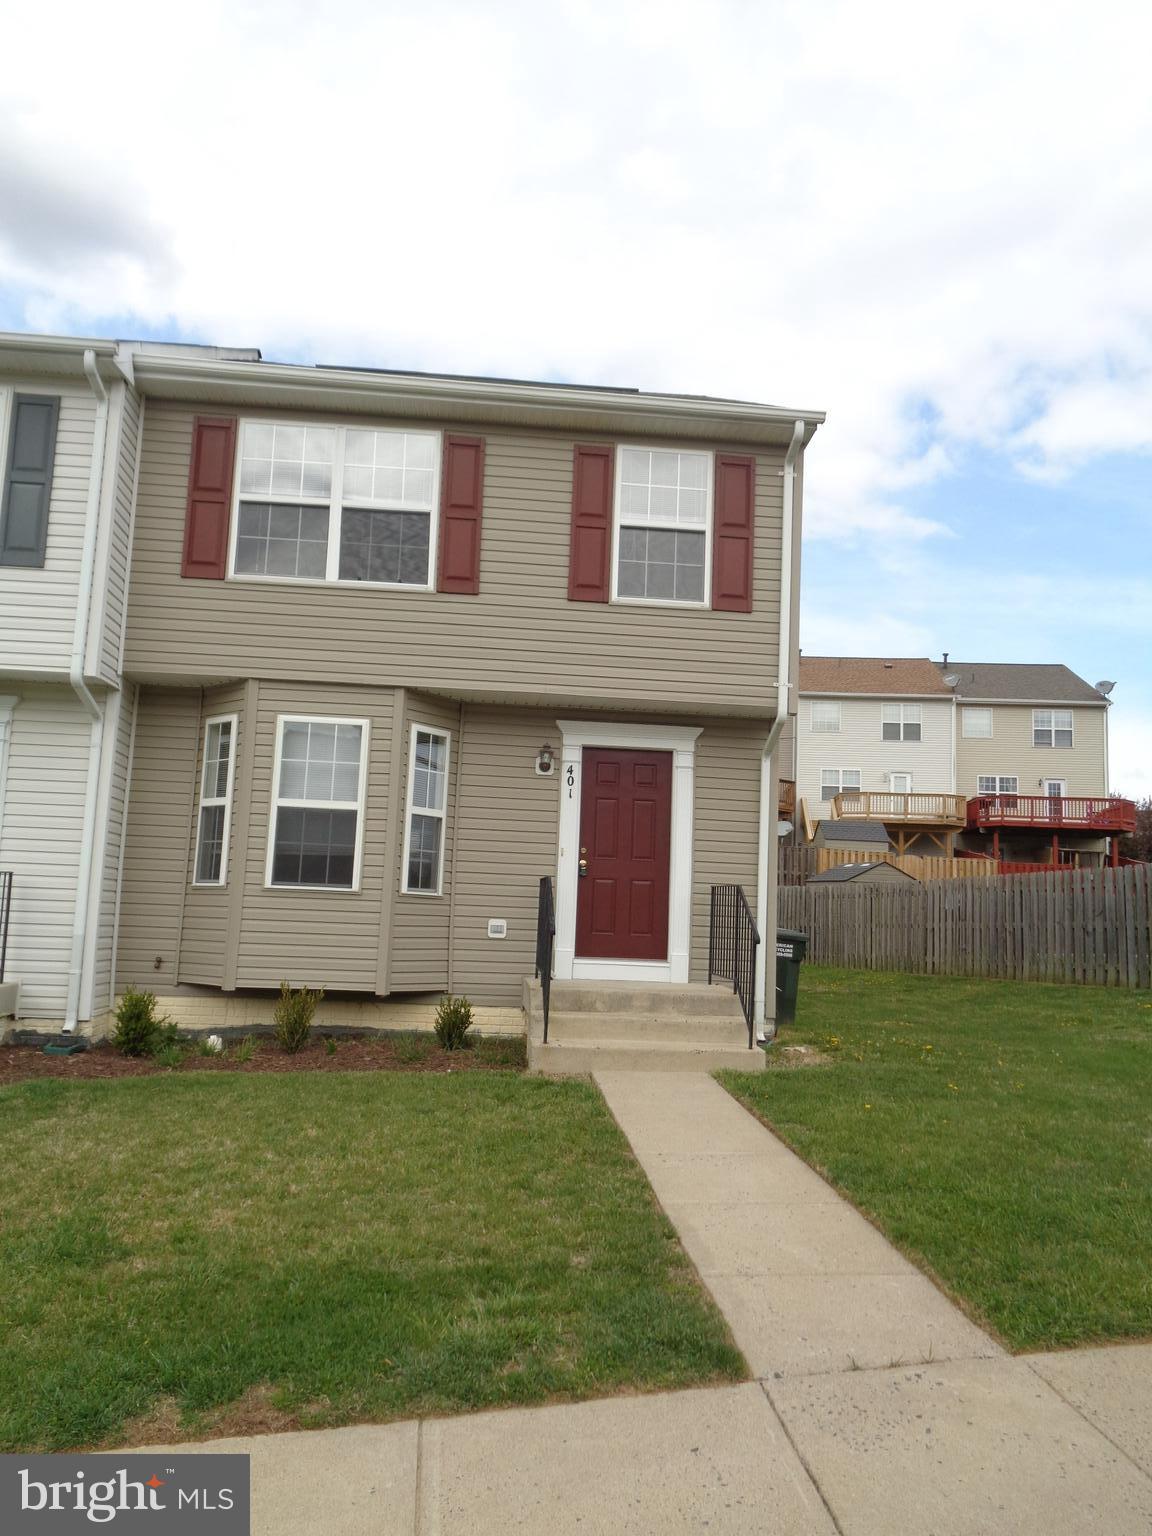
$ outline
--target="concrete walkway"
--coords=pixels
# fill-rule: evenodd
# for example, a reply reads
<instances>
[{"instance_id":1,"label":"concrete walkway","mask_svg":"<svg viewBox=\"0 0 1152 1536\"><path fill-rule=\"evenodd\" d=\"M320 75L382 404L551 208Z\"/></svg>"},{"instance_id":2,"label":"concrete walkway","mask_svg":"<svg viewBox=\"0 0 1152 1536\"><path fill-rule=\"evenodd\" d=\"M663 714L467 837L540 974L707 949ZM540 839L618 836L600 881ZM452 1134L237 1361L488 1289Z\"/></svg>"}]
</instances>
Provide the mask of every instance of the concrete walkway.
<instances>
[{"instance_id":1,"label":"concrete walkway","mask_svg":"<svg viewBox=\"0 0 1152 1536\"><path fill-rule=\"evenodd\" d=\"M367 1427L170 1447L180 1451L242 1450L251 1453L255 1533L265 1536L466 1536L513 1532L560 1536L768 1533L773 1536L1019 1536L1146 1535L1152 1528L1152 1345L1012 1359L968 1321L861 1217L706 1075L628 1072L598 1076L600 1087L759 1379L741 1386Z\"/></svg>"}]
</instances>

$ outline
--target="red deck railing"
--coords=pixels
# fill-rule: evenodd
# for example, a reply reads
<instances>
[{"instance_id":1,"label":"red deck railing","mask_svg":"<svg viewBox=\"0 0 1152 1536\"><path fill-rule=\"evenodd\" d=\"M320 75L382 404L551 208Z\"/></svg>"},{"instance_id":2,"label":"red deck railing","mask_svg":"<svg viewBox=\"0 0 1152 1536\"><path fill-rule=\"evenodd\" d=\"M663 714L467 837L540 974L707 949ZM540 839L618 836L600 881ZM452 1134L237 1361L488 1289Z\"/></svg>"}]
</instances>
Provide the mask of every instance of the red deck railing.
<instances>
[{"instance_id":1,"label":"red deck railing","mask_svg":"<svg viewBox=\"0 0 1152 1536\"><path fill-rule=\"evenodd\" d=\"M1136 807L1133 801L1117 797L1067 797L1015 794L973 796L967 803L967 826L974 830L1021 827L1054 830L1068 829L1113 834L1132 832L1136 829Z\"/></svg>"}]
</instances>

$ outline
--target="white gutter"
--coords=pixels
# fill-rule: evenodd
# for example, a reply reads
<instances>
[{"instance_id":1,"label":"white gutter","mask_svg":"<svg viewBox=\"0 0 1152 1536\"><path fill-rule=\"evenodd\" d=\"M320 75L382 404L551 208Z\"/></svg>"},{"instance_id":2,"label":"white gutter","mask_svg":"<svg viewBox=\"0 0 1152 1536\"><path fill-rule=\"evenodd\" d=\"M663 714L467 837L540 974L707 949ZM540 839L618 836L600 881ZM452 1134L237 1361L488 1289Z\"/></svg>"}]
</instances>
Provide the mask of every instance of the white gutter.
<instances>
[{"instance_id":1,"label":"white gutter","mask_svg":"<svg viewBox=\"0 0 1152 1536\"><path fill-rule=\"evenodd\" d=\"M775 956L775 914L769 911L769 883L772 849L778 834L778 808L772 794L773 756L789 714L791 686L792 573L796 530L795 483L795 464L803 444L806 427L805 419L796 419L784 461L781 542L781 575L776 716L764 745L761 762L757 868L756 922L761 941L756 951L755 996L754 1010L757 1029L762 1034L766 1019L767 961L769 946Z\"/></svg>"},{"instance_id":2,"label":"white gutter","mask_svg":"<svg viewBox=\"0 0 1152 1536\"><path fill-rule=\"evenodd\" d=\"M80 843L64 1032L73 1033L79 1021L80 1004L89 909L90 885L94 853L97 794L104 725L104 712L88 687L84 676L103 479L109 405L109 396L98 370L94 348L84 349L83 368L97 403L85 520L69 678L72 687L92 721Z\"/></svg>"}]
</instances>

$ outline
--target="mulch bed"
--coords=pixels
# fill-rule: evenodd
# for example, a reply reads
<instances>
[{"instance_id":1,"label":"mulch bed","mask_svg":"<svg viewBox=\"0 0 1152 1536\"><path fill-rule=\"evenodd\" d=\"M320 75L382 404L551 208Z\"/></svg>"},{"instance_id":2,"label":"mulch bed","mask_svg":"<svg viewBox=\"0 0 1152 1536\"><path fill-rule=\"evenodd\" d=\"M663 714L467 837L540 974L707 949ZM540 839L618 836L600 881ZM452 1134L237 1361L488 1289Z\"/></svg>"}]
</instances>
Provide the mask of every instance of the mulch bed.
<instances>
[{"instance_id":1,"label":"mulch bed","mask_svg":"<svg viewBox=\"0 0 1152 1536\"><path fill-rule=\"evenodd\" d=\"M272 1039L253 1039L253 1054L248 1061L235 1060L236 1042L229 1041L224 1056L202 1055L193 1049L177 1067L163 1066L149 1059L125 1058L105 1042L72 1056L45 1056L39 1045L0 1045L0 1084L43 1078L95 1079L159 1075L169 1072L349 1072L372 1071L441 1073L479 1071L522 1071L525 1064L516 1042L485 1041L461 1051L447 1052L432 1042L374 1036L339 1038L335 1052L330 1052L324 1039L313 1040L294 1056L284 1053Z\"/></svg>"}]
</instances>

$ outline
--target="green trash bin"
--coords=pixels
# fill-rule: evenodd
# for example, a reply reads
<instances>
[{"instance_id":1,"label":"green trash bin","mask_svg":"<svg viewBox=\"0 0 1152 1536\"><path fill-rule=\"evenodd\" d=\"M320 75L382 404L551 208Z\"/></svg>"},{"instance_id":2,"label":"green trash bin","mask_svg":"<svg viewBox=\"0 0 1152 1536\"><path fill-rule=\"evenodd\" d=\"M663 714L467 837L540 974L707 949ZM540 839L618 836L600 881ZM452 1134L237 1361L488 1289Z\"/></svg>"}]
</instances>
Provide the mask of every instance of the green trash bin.
<instances>
[{"instance_id":1,"label":"green trash bin","mask_svg":"<svg viewBox=\"0 0 1152 1536\"><path fill-rule=\"evenodd\" d=\"M783 1022L793 1022L795 1018L800 968L805 957L808 938L805 933L778 928L776 935L776 1022L777 1030Z\"/></svg>"}]
</instances>

